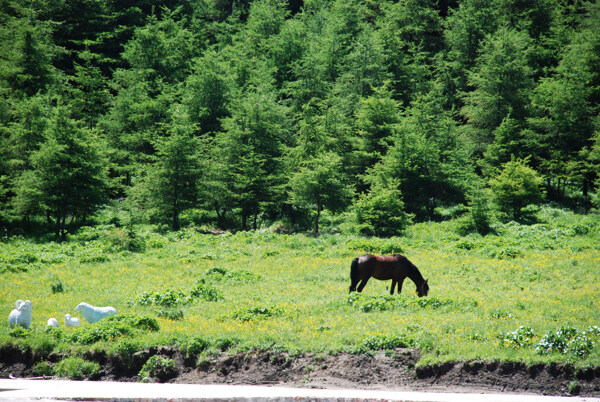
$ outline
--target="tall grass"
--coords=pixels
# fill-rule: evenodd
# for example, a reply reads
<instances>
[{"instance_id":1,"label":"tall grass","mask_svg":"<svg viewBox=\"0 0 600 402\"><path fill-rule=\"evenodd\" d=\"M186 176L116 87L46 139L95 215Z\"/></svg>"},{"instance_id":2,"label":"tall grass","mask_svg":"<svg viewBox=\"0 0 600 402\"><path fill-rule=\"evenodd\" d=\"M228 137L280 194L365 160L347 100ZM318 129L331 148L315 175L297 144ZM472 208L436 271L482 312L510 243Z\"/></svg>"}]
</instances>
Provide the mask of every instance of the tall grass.
<instances>
[{"instance_id":1,"label":"tall grass","mask_svg":"<svg viewBox=\"0 0 600 402\"><path fill-rule=\"evenodd\" d=\"M217 235L201 234L192 229L175 233L157 234L149 226L139 233L134 251L120 240L119 229L109 226L84 231L62 244L35 244L21 238L3 239L0 245L0 304L6 318L17 299L30 299L34 305L32 330L17 333L8 329L0 330L0 342L34 346L51 337L51 348L63 350L80 347L68 341L77 330L62 326L64 314L79 315L74 309L81 300L94 305L113 305L119 313L156 317L161 330L135 333L135 348L167 344L184 345L191 339L204 339L214 345L233 345L233 351L254 348L278 348L290 351L364 352L374 345L387 345L391 339L422 350L422 363L452 360L493 359L533 362L572 362L582 365L600 365L600 338L589 331L591 348L583 354L554 352L540 354L534 346L547 334L567 325L582 331L599 324L600 264L600 220L594 216L580 216L549 208L541 210L538 224L525 226L514 223L494 226L492 235L459 236L456 221L412 225L404 237L389 239L363 238L336 234L317 237L256 232ZM363 252L384 253L401 251L416 264L431 286L429 297L418 299L412 282L406 279L401 295L388 296L390 283L371 280L361 296L348 295L350 260ZM61 324L63 337L44 330L48 317L56 317ZM521 326L532 330L527 342L515 343L510 338ZM94 348L119 350L125 341L120 338L95 344ZM214 291L218 297L204 298L196 295ZM163 305L155 301L179 294ZM56 283L61 283L62 291L56 292ZM81 317L83 326L90 325Z\"/></svg>"}]
</instances>

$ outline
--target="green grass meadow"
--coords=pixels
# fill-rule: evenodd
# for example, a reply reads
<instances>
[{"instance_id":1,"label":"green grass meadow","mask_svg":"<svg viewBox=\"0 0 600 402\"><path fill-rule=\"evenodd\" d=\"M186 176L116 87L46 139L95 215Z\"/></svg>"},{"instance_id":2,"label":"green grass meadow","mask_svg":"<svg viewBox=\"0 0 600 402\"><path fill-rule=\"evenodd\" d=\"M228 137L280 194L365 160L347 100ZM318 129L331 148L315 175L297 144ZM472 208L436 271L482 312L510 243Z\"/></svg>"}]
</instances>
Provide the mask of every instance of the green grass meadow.
<instances>
[{"instance_id":1,"label":"green grass meadow","mask_svg":"<svg viewBox=\"0 0 600 402\"><path fill-rule=\"evenodd\" d=\"M160 235L149 227L140 228L133 244L121 229L110 226L82 230L64 243L34 242L20 238L4 238L0 244L0 303L5 319L0 331L0 343L74 354L91 348L115 352L126 347L138 350L154 345L188 346L192 340L204 339L209 348L235 352L256 349L276 349L296 353L361 353L400 346L419 348L423 354L419 364L468 360L506 360L526 362L570 362L580 366L600 366L600 219L596 216L579 216L562 210L545 208L539 213L539 223L527 226L514 223L495 226L495 234L458 236L455 221L416 224L402 237L388 239L364 238L340 234L327 234L317 237L256 232L216 235L200 233L192 229ZM388 296L391 283L371 279L361 295L348 293L350 261L365 252L390 254L402 251L430 282L429 297L417 298L414 284L407 278L401 295ZM77 343L73 334L93 328L74 309L81 300L97 306L112 305L122 314L156 318L160 330L110 334L97 342ZM9 330L7 318L17 298L33 302L33 322L30 331ZM82 328L64 328L64 315L68 313L82 320ZM60 331L48 331L45 324L50 317L58 318ZM542 339L551 347L541 348Z\"/></svg>"}]
</instances>

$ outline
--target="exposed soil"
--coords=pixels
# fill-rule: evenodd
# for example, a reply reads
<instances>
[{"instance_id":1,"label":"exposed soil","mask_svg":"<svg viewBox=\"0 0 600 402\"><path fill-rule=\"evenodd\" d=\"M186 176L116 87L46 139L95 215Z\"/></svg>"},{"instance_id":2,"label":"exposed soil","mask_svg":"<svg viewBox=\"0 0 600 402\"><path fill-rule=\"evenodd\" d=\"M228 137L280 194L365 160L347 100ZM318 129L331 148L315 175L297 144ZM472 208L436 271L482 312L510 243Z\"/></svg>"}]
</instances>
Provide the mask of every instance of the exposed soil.
<instances>
[{"instance_id":1,"label":"exposed soil","mask_svg":"<svg viewBox=\"0 0 600 402\"><path fill-rule=\"evenodd\" d=\"M417 350L406 349L363 355L340 354L334 355L311 355L291 356L286 353L263 351L232 355L224 354L198 364L195 356L187 357L176 348L163 347L146 350L127 357L108 355L102 352L89 353L85 358L100 363L101 373L91 380L118 381L139 381L137 374L149 357L156 354L176 361L173 371L158 374L154 381L178 383L211 384L264 384L282 386L324 388L342 388L462 392L502 392L553 395L567 395L600 396L600 368L576 370L571 366L558 364L528 366L521 363L472 361L415 367L420 356ZM34 376L33 369L34 364L43 360L51 364L60 361L61 355L38 356L28 350L24 352L10 347L0 347L0 378L25 378Z\"/></svg>"}]
</instances>

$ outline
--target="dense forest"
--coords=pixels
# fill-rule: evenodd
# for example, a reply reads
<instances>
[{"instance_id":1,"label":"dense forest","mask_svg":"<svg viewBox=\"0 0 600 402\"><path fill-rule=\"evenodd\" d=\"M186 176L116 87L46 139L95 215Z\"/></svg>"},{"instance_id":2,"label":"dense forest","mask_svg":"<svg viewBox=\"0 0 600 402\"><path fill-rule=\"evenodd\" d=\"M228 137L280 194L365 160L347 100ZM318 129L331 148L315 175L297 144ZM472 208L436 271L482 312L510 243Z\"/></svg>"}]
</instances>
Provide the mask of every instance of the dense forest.
<instances>
[{"instance_id":1,"label":"dense forest","mask_svg":"<svg viewBox=\"0 0 600 402\"><path fill-rule=\"evenodd\" d=\"M344 214L362 234L396 235L411 222L443 218L440 209L463 204L476 230L485 230L491 207L503 219L525 220L531 205L541 201L557 202L586 211L595 206L600 166L600 7L595 1L561 0L171 0L0 0L0 224L5 230L43 228L62 237L80 225L91 222L100 208L110 204L127 212L131 222L160 222L177 231L188 220L224 229L247 230L278 224L290 230L318 230L322 214Z\"/></svg>"}]
</instances>

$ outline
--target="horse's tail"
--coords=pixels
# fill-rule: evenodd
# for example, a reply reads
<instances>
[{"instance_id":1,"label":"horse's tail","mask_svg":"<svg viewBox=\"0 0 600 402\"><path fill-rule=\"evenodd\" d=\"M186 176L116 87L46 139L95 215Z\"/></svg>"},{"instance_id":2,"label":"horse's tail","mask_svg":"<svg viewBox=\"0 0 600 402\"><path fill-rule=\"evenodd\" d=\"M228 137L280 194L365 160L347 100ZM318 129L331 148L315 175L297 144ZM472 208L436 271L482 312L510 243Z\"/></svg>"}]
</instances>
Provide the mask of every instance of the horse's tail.
<instances>
[{"instance_id":1,"label":"horse's tail","mask_svg":"<svg viewBox=\"0 0 600 402\"><path fill-rule=\"evenodd\" d=\"M352 261L351 265L350 276L351 279L350 292L355 291L356 291L356 285L357 285L359 281L358 262L358 258L354 258Z\"/></svg>"}]
</instances>

